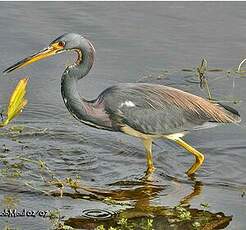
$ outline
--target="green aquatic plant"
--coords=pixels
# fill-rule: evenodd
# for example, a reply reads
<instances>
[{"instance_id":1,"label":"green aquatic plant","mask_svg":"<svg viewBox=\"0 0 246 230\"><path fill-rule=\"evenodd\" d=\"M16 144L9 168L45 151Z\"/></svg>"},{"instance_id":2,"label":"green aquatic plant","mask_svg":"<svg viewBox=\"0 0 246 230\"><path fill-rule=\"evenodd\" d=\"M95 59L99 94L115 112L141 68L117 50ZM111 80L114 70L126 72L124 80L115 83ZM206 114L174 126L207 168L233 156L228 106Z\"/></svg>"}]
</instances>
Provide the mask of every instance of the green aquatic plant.
<instances>
[{"instance_id":1,"label":"green aquatic plant","mask_svg":"<svg viewBox=\"0 0 246 230\"><path fill-rule=\"evenodd\" d=\"M201 203L200 206L205 210L206 210L210 207L208 203Z\"/></svg>"},{"instance_id":2,"label":"green aquatic plant","mask_svg":"<svg viewBox=\"0 0 246 230\"><path fill-rule=\"evenodd\" d=\"M119 219L120 220L116 223L123 228L127 228L128 223L126 218L123 218Z\"/></svg>"},{"instance_id":3,"label":"green aquatic plant","mask_svg":"<svg viewBox=\"0 0 246 230\"><path fill-rule=\"evenodd\" d=\"M1 207L8 208L16 208L20 201L18 197L16 197L9 195L5 195L1 201L0 204Z\"/></svg>"},{"instance_id":4,"label":"green aquatic plant","mask_svg":"<svg viewBox=\"0 0 246 230\"><path fill-rule=\"evenodd\" d=\"M21 133L22 133L25 127L23 126L18 125L14 125L10 127L9 130L10 132Z\"/></svg>"},{"instance_id":5,"label":"green aquatic plant","mask_svg":"<svg viewBox=\"0 0 246 230\"><path fill-rule=\"evenodd\" d=\"M197 67L196 71L197 69L197 75L199 79L200 83L200 87L201 89L206 88L208 95L208 97L211 101L212 99L212 97L210 89L208 85L208 81L206 76L208 69L208 63L206 59L202 59L201 64Z\"/></svg>"},{"instance_id":6,"label":"green aquatic plant","mask_svg":"<svg viewBox=\"0 0 246 230\"><path fill-rule=\"evenodd\" d=\"M59 209L53 209L55 210L50 210L49 213L48 218L52 220L55 219L61 219L61 213Z\"/></svg>"},{"instance_id":7,"label":"green aquatic plant","mask_svg":"<svg viewBox=\"0 0 246 230\"><path fill-rule=\"evenodd\" d=\"M100 226L97 226L95 230L106 230L103 225L98 225Z\"/></svg>"},{"instance_id":8,"label":"green aquatic plant","mask_svg":"<svg viewBox=\"0 0 246 230\"><path fill-rule=\"evenodd\" d=\"M198 229L202 226L201 225L200 223L196 221L197 222L192 223L192 227L196 229Z\"/></svg>"},{"instance_id":9,"label":"green aquatic plant","mask_svg":"<svg viewBox=\"0 0 246 230\"><path fill-rule=\"evenodd\" d=\"M70 230L75 229L71 227L64 224L62 220L64 218L61 215L61 213L59 209L54 209L56 210L50 210L49 213L48 217L50 220L52 225L52 229L55 230Z\"/></svg>"},{"instance_id":10,"label":"green aquatic plant","mask_svg":"<svg viewBox=\"0 0 246 230\"><path fill-rule=\"evenodd\" d=\"M63 181L63 180L56 178L53 179L47 182L51 185L53 185L57 187L59 192L60 192L60 196L62 199L65 187L65 185ZM49 193L55 191L57 190L52 190L50 191L49 192Z\"/></svg>"},{"instance_id":11,"label":"green aquatic plant","mask_svg":"<svg viewBox=\"0 0 246 230\"><path fill-rule=\"evenodd\" d=\"M4 226L3 229L4 230L20 230L20 228L13 227L15 228L12 227L8 224Z\"/></svg>"},{"instance_id":12,"label":"green aquatic plant","mask_svg":"<svg viewBox=\"0 0 246 230\"><path fill-rule=\"evenodd\" d=\"M179 205L180 206L176 206L175 209L177 212L177 217L178 217L180 221L189 220L190 220L192 216L191 215L190 211L189 211L185 208Z\"/></svg>"},{"instance_id":13,"label":"green aquatic plant","mask_svg":"<svg viewBox=\"0 0 246 230\"><path fill-rule=\"evenodd\" d=\"M24 165L20 162L16 162L12 164L7 160L5 159L0 159L0 162L2 165L0 169L0 176L4 177L13 178L21 177L22 175L22 169Z\"/></svg>"},{"instance_id":14,"label":"green aquatic plant","mask_svg":"<svg viewBox=\"0 0 246 230\"><path fill-rule=\"evenodd\" d=\"M107 230L119 230L113 227L109 227L109 229Z\"/></svg>"},{"instance_id":15,"label":"green aquatic plant","mask_svg":"<svg viewBox=\"0 0 246 230\"><path fill-rule=\"evenodd\" d=\"M146 230L152 230L153 228L153 219L147 219L147 221Z\"/></svg>"},{"instance_id":16,"label":"green aquatic plant","mask_svg":"<svg viewBox=\"0 0 246 230\"><path fill-rule=\"evenodd\" d=\"M128 203L126 202L122 202L114 199L110 196L106 197L101 201L104 202L106 204L111 205L115 205L126 206L126 207L130 205L128 201Z\"/></svg>"},{"instance_id":17,"label":"green aquatic plant","mask_svg":"<svg viewBox=\"0 0 246 230\"><path fill-rule=\"evenodd\" d=\"M127 218L122 217L117 221L116 225L112 226L107 226L107 227L103 225L99 225L94 229L97 230L133 230L137 229L142 230L154 230L153 227L153 219L144 219L138 222L129 221L131 222L129 222Z\"/></svg>"},{"instance_id":18,"label":"green aquatic plant","mask_svg":"<svg viewBox=\"0 0 246 230\"><path fill-rule=\"evenodd\" d=\"M77 191L80 187L81 189L80 181L78 179L66 178L65 180L68 186L76 192L79 192Z\"/></svg>"}]
</instances>

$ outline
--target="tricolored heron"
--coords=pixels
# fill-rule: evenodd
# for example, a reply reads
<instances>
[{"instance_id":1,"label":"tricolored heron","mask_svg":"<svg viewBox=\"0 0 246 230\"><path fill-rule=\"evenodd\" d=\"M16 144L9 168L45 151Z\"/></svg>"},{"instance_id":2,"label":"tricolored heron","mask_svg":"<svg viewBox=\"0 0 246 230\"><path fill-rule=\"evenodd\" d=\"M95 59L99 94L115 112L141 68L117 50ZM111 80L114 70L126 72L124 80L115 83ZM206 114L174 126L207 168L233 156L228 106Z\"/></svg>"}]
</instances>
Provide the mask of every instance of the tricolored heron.
<instances>
[{"instance_id":1,"label":"tricolored heron","mask_svg":"<svg viewBox=\"0 0 246 230\"><path fill-rule=\"evenodd\" d=\"M80 97L76 87L78 81L88 74L93 64L94 60L95 50L90 41L78 34L72 33L67 33L57 38L45 49L18 62L5 70L4 73L8 73L15 70L42 59L62 52L71 50L77 52L78 57L75 63L67 67L64 72L61 79L61 91L64 103L71 114L79 121L94 128L122 132L129 135L140 138L143 142L145 150L147 154L147 174L151 173L155 170L152 158L152 144L154 139L167 139L172 140L195 156L196 161L187 172L188 176L194 174L204 161L204 155L181 139L187 133L194 130L211 127L220 123L235 123L240 122L240 117L237 111L229 107L217 103L213 103L203 98L178 89L157 84L135 83L129 83L119 84L108 88L101 93L95 100L89 101Z\"/></svg>"}]
</instances>

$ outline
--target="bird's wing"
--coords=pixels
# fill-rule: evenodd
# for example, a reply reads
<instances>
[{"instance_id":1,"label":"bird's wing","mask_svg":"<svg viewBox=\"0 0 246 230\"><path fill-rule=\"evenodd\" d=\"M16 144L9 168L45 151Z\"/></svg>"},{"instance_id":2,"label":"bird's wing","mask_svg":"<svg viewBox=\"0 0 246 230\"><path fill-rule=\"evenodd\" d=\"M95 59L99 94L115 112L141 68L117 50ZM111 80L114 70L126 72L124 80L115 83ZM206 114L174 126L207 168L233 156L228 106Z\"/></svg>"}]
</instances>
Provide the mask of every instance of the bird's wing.
<instances>
[{"instance_id":1,"label":"bird's wing","mask_svg":"<svg viewBox=\"0 0 246 230\"><path fill-rule=\"evenodd\" d=\"M140 132L147 134L169 134L193 129L203 125L208 122L228 123L235 122L235 120L232 113L223 109L223 108L202 98L174 88L160 85L139 83L137 84L121 84L107 89L97 98L104 101L105 105L105 109L110 116L114 124L120 126L127 125Z\"/></svg>"}]
</instances>

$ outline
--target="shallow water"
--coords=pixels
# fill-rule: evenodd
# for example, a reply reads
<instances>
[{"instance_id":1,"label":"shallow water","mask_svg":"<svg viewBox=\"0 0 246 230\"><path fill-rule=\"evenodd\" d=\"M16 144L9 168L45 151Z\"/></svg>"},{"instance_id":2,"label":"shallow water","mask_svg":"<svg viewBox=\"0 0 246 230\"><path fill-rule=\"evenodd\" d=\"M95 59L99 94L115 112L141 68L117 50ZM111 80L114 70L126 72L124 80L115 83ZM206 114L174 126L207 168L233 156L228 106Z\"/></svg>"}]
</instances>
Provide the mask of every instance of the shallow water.
<instances>
[{"instance_id":1,"label":"shallow water","mask_svg":"<svg viewBox=\"0 0 246 230\"><path fill-rule=\"evenodd\" d=\"M74 32L81 33L92 41L96 49L96 62L88 77L82 80L78 87L82 95L89 99L95 98L106 87L121 82L153 82L173 86L203 96L207 96L206 91L200 89L195 72L182 71L182 69L195 69L203 58L207 58L209 68L222 70L207 73L212 96L220 100L230 101L241 99L239 104L227 103L240 111L242 118L241 126L231 125L191 133L185 139L205 154L206 160L194 179L189 179L184 173L194 161L192 157L173 143L158 141L154 147L154 161L156 169L151 186L139 181L145 172L145 155L142 144L138 140L121 134L98 130L87 127L74 120L64 106L60 94L60 77L66 64L72 62L74 55L64 54L45 60L1 78L0 89L0 105L6 105L11 91L21 77L30 76L27 97L29 102L22 114L11 124L21 126L20 130L10 130L11 125L0 132L0 178L1 184L0 191L1 211L10 203L18 209L41 210L52 210L59 209L67 224L76 222L71 219L81 217L85 210L98 209L114 213L127 208L131 209L141 202L146 207L172 208L183 200L190 204L190 208L202 210L201 203L208 203L208 211L212 213L222 212L227 216L232 216L232 220L227 223L226 229L244 229L246 225L245 215L246 211L246 178L246 158L245 99L246 75L228 74L246 56L245 39L246 3L204 2L185 2L133 3L113 2L103 3L73 2L12 3L0 2L0 69L4 69L18 60L48 45L50 41L65 32ZM52 175L60 179L79 177L83 187L89 188L79 196L70 189L66 190L62 198L58 196L48 196L39 190L46 191L57 189L57 187L43 180L44 177L51 179ZM50 229L52 224L49 218L32 217L6 218L0 217L0 225L1 229L7 226L20 229ZM14 163L23 163L17 169L21 171L21 176L12 176ZM52 172L48 173L47 168L41 169L38 160L43 160ZM106 202L109 197L124 203L122 204ZM163 220L158 220L161 227ZM59 195L59 191L53 194Z\"/></svg>"}]
</instances>

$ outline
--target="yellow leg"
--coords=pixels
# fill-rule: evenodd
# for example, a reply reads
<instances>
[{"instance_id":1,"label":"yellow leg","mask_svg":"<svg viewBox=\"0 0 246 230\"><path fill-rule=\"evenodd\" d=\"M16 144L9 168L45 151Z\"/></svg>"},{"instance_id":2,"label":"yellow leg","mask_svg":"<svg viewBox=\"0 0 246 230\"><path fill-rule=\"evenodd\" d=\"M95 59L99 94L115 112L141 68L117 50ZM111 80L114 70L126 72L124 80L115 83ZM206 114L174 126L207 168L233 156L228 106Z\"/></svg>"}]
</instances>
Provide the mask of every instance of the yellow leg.
<instances>
[{"instance_id":1,"label":"yellow leg","mask_svg":"<svg viewBox=\"0 0 246 230\"><path fill-rule=\"evenodd\" d=\"M143 142L145 150L147 155L146 160L147 158L147 169L146 174L150 174L154 172L155 170L155 168L153 164L152 151L152 140L150 139L144 139Z\"/></svg>"},{"instance_id":2,"label":"yellow leg","mask_svg":"<svg viewBox=\"0 0 246 230\"><path fill-rule=\"evenodd\" d=\"M196 159L196 161L187 172L186 172L188 176L190 176L195 173L198 168L200 168L204 160L204 157L202 153L201 153L181 139L182 136L184 136L184 133L176 133L178 134L173 134L165 136L167 139L175 141L176 143L185 149L190 153L193 154Z\"/></svg>"},{"instance_id":3,"label":"yellow leg","mask_svg":"<svg viewBox=\"0 0 246 230\"><path fill-rule=\"evenodd\" d=\"M188 176L190 176L195 173L202 164L204 160L204 158L203 154L198 151L194 148L188 144L179 137L173 137L171 136L166 138L173 140L174 141L179 145L195 156L196 161L188 171L186 172Z\"/></svg>"}]
</instances>

